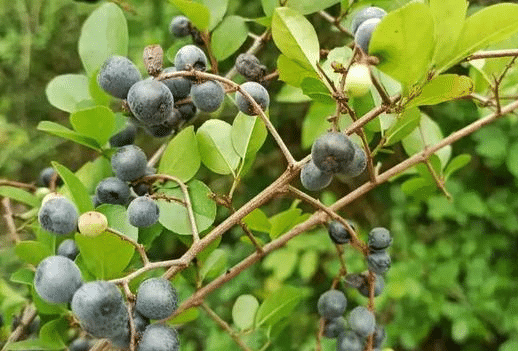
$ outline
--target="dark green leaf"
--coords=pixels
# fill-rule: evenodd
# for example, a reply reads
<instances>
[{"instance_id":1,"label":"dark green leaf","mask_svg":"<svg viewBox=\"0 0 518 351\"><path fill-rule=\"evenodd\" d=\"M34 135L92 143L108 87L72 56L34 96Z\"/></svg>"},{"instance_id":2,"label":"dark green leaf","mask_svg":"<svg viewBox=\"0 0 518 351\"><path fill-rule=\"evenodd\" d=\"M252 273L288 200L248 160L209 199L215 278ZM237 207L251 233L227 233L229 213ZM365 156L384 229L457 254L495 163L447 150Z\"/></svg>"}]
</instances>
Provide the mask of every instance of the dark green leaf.
<instances>
[{"instance_id":1,"label":"dark green leaf","mask_svg":"<svg viewBox=\"0 0 518 351\"><path fill-rule=\"evenodd\" d=\"M108 106L111 100L111 96L102 89L99 85L97 79L97 77L99 70L96 70L96 71L89 75L89 93L95 103L98 105Z\"/></svg>"},{"instance_id":2,"label":"dark green leaf","mask_svg":"<svg viewBox=\"0 0 518 351\"><path fill-rule=\"evenodd\" d=\"M201 164L200 151L199 153L197 139L192 125L183 130L170 141L161 158L158 169L160 174L166 174L174 176L185 182L186 182L193 178L197 172Z\"/></svg>"},{"instance_id":3,"label":"dark green leaf","mask_svg":"<svg viewBox=\"0 0 518 351\"><path fill-rule=\"evenodd\" d=\"M114 55L126 56L128 52L128 31L126 19L123 12L120 7L113 3L108 2L103 4L93 11L84 23L81 32L79 40L79 54L84 67L88 74L92 74L101 67L102 64L110 57Z\"/></svg>"},{"instance_id":4,"label":"dark green leaf","mask_svg":"<svg viewBox=\"0 0 518 351\"><path fill-rule=\"evenodd\" d=\"M201 232L209 228L214 221L216 214L216 204L208 197L211 193L210 189L202 182L195 179L187 184L197 226L199 231ZM159 221L164 227L178 234L185 235L191 235L192 231L189 219L188 220L187 212L184 206L174 201L167 201L160 199L158 202L160 209L160 216ZM179 188L170 189L162 188L158 192L165 195L183 199L183 194Z\"/></svg>"},{"instance_id":5,"label":"dark green leaf","mask_svg":"<svg viewBox=\"0 0 518 351\"><path fill-rule=\"evenodd\" d=\"M514 142L516 143L512 144L508 151L506 162L508 170L512 174L517 178L518 178L518 142Z\"/></svg>"},{"instance_id":6,"label":"dark green leaf","mask_svg":"<svg viewBox=\"0 0 518 351\"><path fill-rule=\"evenodd\" d=\"M93 210L93 204L91 198L82 182L66 167L58 163L53 161L52 165L56 170L65 184L66 188L74 202L80 213L82 213Z\"/></svg>"},{"instance_id":7,"label":"dark green leaf","mask_svg":"<svg viewBox=\"0 0 518 351\"><path fill-rule=\"evenodd\" d=\"M60 75L52 79L48 84L46 88L46 96L51 105L59 109L68 112L75 112L76 106L79 102L90 99L88 76L76 74L66 74L64 75Z\"/></svg>"},{"instance_id":8,"label":"dark green leaf","mask_svg":"<svg viewBox=\"0 0 518 351\"><path fill-rule=\"evenodd\" d=\"M316 65L319 61L320 53L320 48L317 35L313 26L305 17L296 11L286 7L280 7L275 9L272 20L272 34L274 42L281 52L288 58L297 62L307 69L316 69Z\"/></svg>"},{"instance_id":9,"label":"dark green leaf","mask_svg":"<svg viewBox=\"0 0 518 351\"><path fill-rule=\"evenodd\" d=\"M447 166L444 172L445 178L448 179L453 173L462 168L471 162L472 157L468 154L461 154L452 159Z\"/></svg>"},{"instance_id":10,"label":"dark green leaf","mask_svg":"<svg viewBox=\"0 0 518 351\"><path fill-rule=\"evenodd\" d=\"M215 119L210 119L203 124L197 131L197 139L202 162L207 168L216 173L223 175L233 173L239 164L240 158L234 149L232 142L231 134L232 126L224 121Z\"/></svg>"},{"instance_id":11,"label":"dark green leaf","mask_svg":"<svg viewBox=\"0 0 518 351\"><path fill-rule=\"evenodd\" d=\"M69 329L69 323L66 315L59 318L46 323L42 326L39 333L39 337L41 341L48 345L53 345L57 349L61 349L67 346L64 342L68 337L67 333Z\"/></svg>"},{"instance_id":12,"label":"dark green leaf","mask_svg":"<svg viewBox=\"0 0 518 351\"><path fill-rule=\"evenodd\" d=\"M231 134L233 146L236 152L241 158L245 158L249 154L253 154L257 152L265 142L268 132L261 118L257 116L248 116L241 112L235 117L232 127Z\"/></svg>"},{"instance_id":13,"label":"dark green leaf","mask_svg":"<svg viewBox=\"0 0 518 351\"><path fill-rule=\"evenodd\" d=\"M202 279L209 278L214 278L218 276L226 269L229 253L227 250L221 249L215 249L208 257L203 264L200 270L200 275Z\"/></svg>"},{"instance_id":14,"label":"dark green leaf","mask_svg":"<svg viewBox=\"0 0 518 351\"><path fill-rule=\"evenodd\" d=\"M446 101L468 96L474 91L474 84L470 77L453 74L443 74L433 79L424 85L420 94L416 97L410 100L406 106L411 107L425 105L435 105Z\"/></svg>"},{"instance_id":15,"label":"dark green leaf","mask_svg":"<svg viewBox=\"0 0 518 351\"><path fill-rule=\"evenodd\" d=\"M402 185L401 189L406 195L411 196L423 200L435 193L436 189L436 184L432 181L430 179L426 179L421 177L415 177L405 181Z\"/></svg>"},{"instance_id":16,"label":"dark green leaf","mask_svg":"<svg viewBox=\"0 0 518 351\"><path fill-rule=\"evenodd\" d=\"M305 295L302 289L287 285L284 285L276 291L269 295L263 302L259 308L256 315L256 325L268 327L273 325L288 316L289 316Z\"/></svg>"},{"instance_id":17,"label":"dark green leaf","mask_svg":"<svg viewBox=\"0 0 518 351\"><path fill-rule=\"evenodd\" d=\"M20 188L13 187L9 186L0 186L0 197L6 197L26 204L33 207L39 207L40 201L37 197L30 193Z\"/></svg>"},{"instance_id":18,"label":"dark green leaf","mask_svg":"<svg viewBox=\"0 0 518 351\"><path fill-rule=\"evenodd\" d=\"M418 3L411 3L390 13L382 19L373 34L370 43L369 54L376 56L381 60L377 68L403 84L409 86L419 81L429 69L434 48L434 25L430 9L426 4Z\"/></svg>"},{"instance_id":19,"label":"dark green leaf","mask_svg":"<svg viewBox=\"0 0 518 351\"><path fill-rule=\"evenodd\" d=\"M262 262L262 265L265 270L273 270L273 276L279 281L283 281L291 276L295 270L297 264L298 258L298 254L296 251L289 249L284 249L280 250L277 250L273 252L266 256Z\"/></svg>"},{"instance_id":20,"label":"dark green leaf","mask_svg":"<svg viewBox=\"0 0 518 351\"><path fill-rule=\"evenodd\" d=\"M297 1L288 1L287 6L305 15L320 11L328 8L340 2L340 0L322 0L318 1L312 0L299 0Z\"/></svg>"},{"instance_id":21,"label":"dark green leaf","mask_svg":"<svg viewBox=\"0 0 518 351\"><path fill-rule=\"evenodd\" d=\"M307 214L305 215L302 214L302 210L298 208L292 208L277 214L270 218L271 228L270 232L270 236L273 240L279 236L303 221L307 218Z\"/></svg>"},{"instance_id":22,"label":"dark green leaf","mask_svg":"<svg viewBox=\"0 0 518 351\"><path fill-rule=\"evenodd\" d=\"M75 172L76 177L83 183L86 189L89 194L93 194L99 182L104 179L112 176L113 172L111 166L110 160L105 157L101 156L94 160L86 162L80 169Z\"/></svg>"},{"instance_id":23,"label":"dark green leaf","mask_svg":"<svg viewBox=\"0 0 518 351\"><path fill-rule=\"evenodd\" d=\"M315 101L323 104L336 105L335 101L331 95L327 87L321 80L311 77L307 77L302 80L301 85L300 85L302 89L304 94L310 97Z\"/></svg>"},{"instance_id":24,"label":"dark green leaf","mask_svg":"<svg viewBox=\"0 0 518 351\"><path fill-rule=\"evenodd\" d=\"M211 44L214 55L218 61L224 60L236 52L246 40L248 36L248 30L245 19L239 16L227 16L221 23L212 33ZM229 38L233 38L230 41Z\"/></svg>"},{"instance_id":25,"label":"dark green leaf","mask_svg":"<svg viewBox=\"0 0 518 351\"><path fill-rule=\"evenodd\" d=\"M100 152L100 146L97 141L91 138L82 135L61 125L60 124L48 121L42 121L38 124L37 129L66 139L71 140L79 144L86 146Z\"/></svg>"},{"instance_id":26,"label":"dark green leaf","mask_svg":"<svg viewBox=\"0 0 518 351\"><path fill-rule=\"evenodd\" d=\"M192 307L186 310L185 310L167 322L170 325L180 325L196 320L199 316L199 311L197 307Z\"/></svg>"},{"instance_id":27,"label":"dark green leaf","mask_svg":"<svg viewBox=\"0 0 518 351\"><path fill-rule=\"evenodd\" d=\"M209 9L210 13L210 21L209 28L210 32L214 28L220 23L224 16L227 10L229 0L201 0L201 3Z\"/></svg>"}]
</instances>

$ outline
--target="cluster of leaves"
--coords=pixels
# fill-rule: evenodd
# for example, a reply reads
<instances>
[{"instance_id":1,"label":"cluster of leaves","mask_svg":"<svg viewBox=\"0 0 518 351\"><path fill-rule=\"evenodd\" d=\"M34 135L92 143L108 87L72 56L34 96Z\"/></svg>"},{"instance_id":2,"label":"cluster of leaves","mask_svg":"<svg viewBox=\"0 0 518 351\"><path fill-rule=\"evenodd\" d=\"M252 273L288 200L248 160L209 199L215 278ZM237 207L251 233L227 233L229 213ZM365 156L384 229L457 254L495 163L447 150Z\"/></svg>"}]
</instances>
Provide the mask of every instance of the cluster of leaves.
<instances>
[{"instance_id":1,"label":"cluster of leaves","mask_svg":"<svg viewBox=\"0 0 518 351\"><path fill-rule=\"evenodd\" d=\"M492 185L499 182L513 182L518 174L518 134L507 131L516 121L509 118L475 134L475 155L467 142L462 148L465 153L452 158L451 146L441 149L425 163L410 170L378 193L392 201L382 203L375 195L368 200L378 224L390 223L395 239L395 264L387 277L387 293L376 302L382 318L388 323L389 344L411 349L433 336L431 331L440 327L442 338L483 350L482 341L503 351L515 349L518 332L513 313L517 306L513 293L516 271L510 260L498 261L496 255L511 255L516 246L508 244L518 231L515 213L518 202L513 187ZM507 71L499 93L514 96L518 70L506 68L510 58L469 61L469 76L444 72L475 51L493 44L493 48L516 48L518 25L515 21L518 7L509 3L485 8L467 17L467 2L451 0L392 4L376 1L391 11L375 31L369 53L381 59L373 73L391 95L402 94L392 110L365 125L366 140L375 147L372 154L384 169L395 159L383 154L392 152L401 157L415 155L473 119L493 111L494 105L464 107L459 103L447 103L431 108L422 108L469 95L472 91L484 96L491 93L495 77ZM286 246L268 255L258 267L245 271L210 296L209 303L225 320L231 320L239 335L253 349L275 344L275 350L314 349L316 330L316 298L341 271L334 247L321 227L290 240ZM59 163L52 163L65 183L62 190L83 213L94 208L90 197L99 181L111 175L109 137L124 128L126 117L111 108L111 99L97 85L96 77L99 67L109 55L128 56L129 40L127 18L117 6L110 3L97 6L82 27L78 51L86 74L68 74L55 77L46 87L47 98L53 106L70 113L70 128L54 122L40 122L38 129L90 148L100 155L73 172ZM263 158L259 152L268 135L260 118L237 114L227 98L226 105L214 114L223 118L203 120L186 128L169 141L158 166L158 172L175 176L187 183L198 228L204 235L229 214L211 199L216 191L228 192L229 182L233 191L244 176L245 184L257 182L256 192L268 183L256 167ZM281 8L275 0L262 0L263 17L253 19L254 24L271 30L273 41L282 54L274 58L283 85L273 101L307 107L305 117L296 123L301 126L301 149L308 149L316 138L330 128L326 117L336 114L335 87L340 85L341 76L333 68L337 63L346 67L354 53L344 42L335 48L321 48L320 33L306 17L329 7L345 16L344 27L361 1L350 7L349 1L318 1L291 1ZM0 279L0 306L7 326L28 300L34 301L42 324L38 338L10 345L10 349L63 349L71 337L66 306L47 304L34 293L32 271L18 261L34 265L55 252L59 239L43 231L33 220L42 199L19 188L1 186L0 194L25 204L31 209L21 215L25 227L36 234L33 240L21 241L14 250L3 251L0 260L15 286ZM97 208L114 228L144 245L157 260L183 253L192 243L186 208L177 203L159 199L161 214L159 224L141 230L128 225L124 207L105 204ZM170 0L199 30L212 32L211 48L215 59L227 65L247 40L250 19L238 16L226 0L192 2L184 0ZM236 227L229 235L215 241L197 256L197 262L174 279L182 301L191 295L202 283L212 280L255 250L249 239ZM86 280L119 278L140 265L133 246L107 234L92 238L75 235L81 254L76 260ZM273 240L311 216L298 201L290 203L279 201L250 213L243 220L260 244ZM184 326L182 350L235 348L234 342L193 308L183 312L168 323ZM373 86L368 96L349 100L358 117L384 102ZM361 271L365 263L352 249L343 256L350 271ZM472 172L493 173L486 184L478 177L463 174L461 183L452 174L468 164ZM168 182L157 190L158 194L183 199L181 190ZM348 212L371 228L373 219L352 207ZM171 61L183 41L177 41L165 53ZM438 177L454 200L437 193ZM329 206L338 196L328 191L320 199ZM349 115L339 115L342 130L353 122ZM437 117L458 118L456 128ZM272 106L271 115L279 128L284 120L276 120L277 108ZM352 299L365 305L365 298L352 293ZM320 49L331 49L324 60L320 60ZM232 176L224 184L214 174ZM145 274L131 283L130 288L136 287ZM329 350L331 344L324 340L322 347ZM465 118L451 116L455 113L469 115ZM319 66L330 79L324 80ZM337 188L336 193L343 196L344 190ZM231 114L232 123L223 120ZM143 50L140 41L135 51ZM250 198L241 194L238 201Z\"/></svg>"}]
</instances>

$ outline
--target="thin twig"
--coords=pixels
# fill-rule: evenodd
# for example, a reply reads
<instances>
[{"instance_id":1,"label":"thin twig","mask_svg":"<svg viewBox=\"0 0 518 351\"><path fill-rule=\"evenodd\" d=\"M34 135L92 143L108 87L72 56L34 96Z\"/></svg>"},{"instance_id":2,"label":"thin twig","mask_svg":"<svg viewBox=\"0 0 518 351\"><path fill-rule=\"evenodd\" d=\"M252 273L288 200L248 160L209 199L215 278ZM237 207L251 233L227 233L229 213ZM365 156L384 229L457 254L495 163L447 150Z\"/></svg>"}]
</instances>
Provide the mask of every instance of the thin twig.
<instances>
[{"instance_id":1,"label":"thin twig","mask_svg":"<svg viewBox=\"0 0 518 351\"><path fill-rule=\"evenodd\" d=\"M488 58L494 58L518 56L518 49L510 49L506 50L497 50L481 51L473 54L467 57L465 60L466 61L481 59Z\"/></svg>"},{"instance_id":2,"label":"thin twig","mask_svg":"<svg viewBox=\"0 0 518 351\"><path fill-rule=\"evenodd\" d=\"M406 170L427 159L431 155L444 147L453 143L489 124L504 115L518 109L518 100L502 108L502 114L493 113L472 123L443 139L438 143L396 165L378 176L378 183L367 182L340 199L331 206L329 206L329 210L336 211L356 200L381 184L386 182L394 176ZM328 215L322 211L316 211L310 218L294 227L278 238L265 245L262 253L255 252L250 255L202 288L195 292L191 297L184 301L172 317L191 307L201 304L207 295L235 277L249 267L260 260L266 255L272 251L284 246L287 242L296 236L311 229L315 226L323 223L327 221ZM221 231L226 231L232 226L232 222L236 221L243 208L236 211L236 218L230 219L230 217L216 228L219 237ZM247 211L251 211L256 206L248 207L245 205ZM270 186L277 183L276 188L279 186L280 180L279 179ZM266 194L263 194L262 200L266 200ZM213 233L206 235L203 241ZM222 224L225 224L224 228L219 229Z\"/></svg>"},{"instance_id":3,"label":"thin twig","mask_svg":"<svg viewBox=\"0 0 518 351\"><path fill-rule=\"evenodd\" d=\"M157 175L152 175L141 178L143 182L155 179L157 180L170 181L176 182L180 187L184 197L185 205L188 215L191 227L193 238L193 240L195 243L200 240L199 234L190 197L186 184L176 177L170 175L160 174L155 174Z\"/></svg>"},{"instance_id":4,"label":"thin twig","mask_svg":"<svg viewBox=\"0 0 518 351\"><path fill-rule=\"evenodd\" d=\"M11 239L15 244L21 241L21 240L18 234L14 220L14 215L12 211L10 199L6 197L2 200L2 204L5 209L5 211L4 218L5 218Z\"/></svg>"},{"instance_id":5,"label":"thin twig","mask_svg":"<svg viewBox=\"0 0 518 351\"><path fill-rule=\"evenodd\" d=\"M235 331L231 328L229 324L216 314L206 303L202 303L201 306L209 316L213 320L225 331L242 350L247 351L254 351L247 346Z\"/></svg>"},{"instance_id":6,"label":"thin twig","mask_svg":"<svg viewBox=\"0 0 518 351\"><path fill-rule=\"evenodd\" d=\"M35 190L36 192L37 188L35 185L14 181L9 180L5 179L1 179L0 182L0 186L10 186L18 188L22 188L27 189L34 192Z\"/></svg>"},{"instance_id":7,"label":"thin twig","mask_svg":"<svg viewBox=\"0 0 518 351\"><path fill-rule=\"evenodd\" d=\"M371 80L374 86L378 92L382 100L384 105L391 106L392 102L392 101L390 97L381 83L374 73L372 67L369 66L369 68Z\"/></svg>"},{"instance_id":8,"label":"thin twig","mask_svg":"<svg viewBox=\"0 0 518 351\"><path fill-rule=\"evenodd\" d=\"M449 193L445 187L444 180L437 174L430 161L428 159L424 162L433 178L437 186L444 194L448 200L451 200L452 198L451 194Z\"/></svg>"},{"instance_id":9,"label":"thin twig","mask_svg":"<svg viewBox=\"0 0 518 351\"><path fill-rule=\"evenodd\" d=\"M351 37L355 36L347 29L341 25L340 20L339 18L336 18L332 16L325 11L324 12L323 10L319 12L319 15L333 25L341 32Z\"/></svg>"},{"instance_id":10,"label":"thin twig","mask_svg":"<svg viewBox=\"0 0 518 351\"><path fill-rule=\"evenodd\" d=\"M241 86L231 80L217 75L192 70L190 71L179 71L161 74L157 79L162 80L175 77L194 77L200 80L215 80L224 83L224 84L233 88L244 96L252 106L256 114L259 115L268 130L278 145L285 157L290 167L294 165L296 161L275 128L258 103L254 100L250 94L241 88Z\"/></svg>"},{"instance_id":11,"label":"thin twig","mask_svg":"<svg viewBox=\"0 0 518 351\"><path fill-rule=\"evenodd\" d=\"M26 329L32 322L37 315L37 310L33 304L29 304L31 305L27 305L22 314L21 318L20 323L8 338L2 350L2 351L7 350L8 345L19 340L24 334Z\"/></svg>"},{"instance_id":12,"label":"thin twig","mask_svg":"<svg viewBox=\"0 0 518 351\"><path fill-rule=\"evenodd\" d=\"M133 245L138 252L141 257L143 264L145 265L149 264L149 260L145 251L145 250L144 246L133 239L113 228L108 227L106 231L116 235L117 236L121 239L128 242Z\"/></svg>"}]
</instances>

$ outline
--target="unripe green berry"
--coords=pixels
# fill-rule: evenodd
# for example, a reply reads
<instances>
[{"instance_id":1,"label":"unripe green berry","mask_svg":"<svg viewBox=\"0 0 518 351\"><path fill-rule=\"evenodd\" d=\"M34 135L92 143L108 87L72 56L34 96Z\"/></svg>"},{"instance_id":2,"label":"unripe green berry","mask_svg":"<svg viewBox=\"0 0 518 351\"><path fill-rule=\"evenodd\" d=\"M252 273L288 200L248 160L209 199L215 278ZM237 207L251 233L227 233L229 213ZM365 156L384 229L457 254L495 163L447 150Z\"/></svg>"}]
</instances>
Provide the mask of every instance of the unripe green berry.
<instances>
[{"instance_id":1,"label":"unripe green berry","mask_svg":"<svg viewBox=\"0 0 518 351\"><path fill-rule=\"evenodd\" d=\"M99 235L106 230L108 226L108 222L106 216L99 212L94 211L90 211L81 215L78 220L78 228L80 233L87 236L95 236Z\"/></svg>"},{"instance_id":2,"label":"unripe green berry","mask_svg":"<svg viewBox=\"0 0 518 351\"><path fill-rule=\"evenodd\" d=\"M353 64L348 71L345 81L345 89L351 97L360 97L365 95L370 89L372 82L370 75L369 67L365 65L361 64Z\"/></svg>"}]
</instances>

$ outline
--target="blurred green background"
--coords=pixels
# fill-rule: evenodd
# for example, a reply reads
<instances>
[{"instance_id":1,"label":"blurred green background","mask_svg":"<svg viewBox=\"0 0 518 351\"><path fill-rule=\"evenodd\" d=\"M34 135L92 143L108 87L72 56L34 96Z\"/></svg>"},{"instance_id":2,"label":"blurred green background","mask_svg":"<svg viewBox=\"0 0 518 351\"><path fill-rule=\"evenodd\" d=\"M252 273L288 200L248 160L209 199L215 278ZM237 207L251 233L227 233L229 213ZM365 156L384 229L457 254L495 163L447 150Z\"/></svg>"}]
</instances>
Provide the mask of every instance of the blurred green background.
<instances>
[{"instance_id":1,"label":"blurred green background","mask_svg":"<svg viewBox=\"0 0 518 351\"><path fill-rule=\"evenodd\" d=\"M472 155L471 163L453 176L446 185L453 198L452 202L437 191L429 196L411 197L402 192L400 180L383 185L346 208L342 214L356 222L363 237L375 226L385 226L393 232L394 244L391 250L393 266L387 275L385 293L375 301L379 320L387 326L388 338L386 346L398 350L518 350L518 216L517 161L509 156L509 150L518 148L518 130L514 116L501 120L453 145L453 156L465 153ZM88 148L36 131L38 121L51 120L68 126L68 114L51 107L45 97L45 85L58 74L81 72L82 66L77 51L77 43L83 21L99 5L63 0L0 0L0 177L27 182L34 182L40 170L55 160L74 170L96 156ZM295 311L272 335L270 350L312 350L314 346L318 320L315 306L318 296L328 289L339 268L335 250L323 226L294 240L211 295L207 301L224 320L231 321L232 305L240 294L253 294L262 301L266 292L280 283L303 287L307 294ZM133 0L129 3L138 14L126 13L130 35L130 57L143 72L142 50L146 45L159 43L166 49L179 43L168 34L168 26L172 16L179 13L166 0ZM237 192L236 205L240 205L264 188L283 171L284 163L269 138ZM296 157L300 159L310 151L301 144L302 124L311 111L309 102L295 103L275 102L270 111L272 120ZM213 350L236 349L233 341L200 310L200 316L181 328L182 350ZM462 100L425 108L426 113L441 126L443 134L447 135L486 113L470 101ZM237 228L224 238L220 248L226 251L225 267L229 267L249 255L253 248L238 239L243 233ZM323 48L329 49L347 43L349 39L336 32L317 14L307 16L316 28ZM228 12L252 19L263 15L260 1L230 0ZM150 254L154 260L173 256L184 248L172 237L161 236ZM346 182L335 181L321 196L322 202L331 203L363 182L364 178ZM232 180L201 170L198 176L216 192L227 188ZM2 249L0 273L5 282L17 264L10 249ZM278 50L271 42L257 55L270 71L274 70ZM361 257L350 249L346 249L346 260L350 271L362 271L366 267ZM144 148L149 156L161 143L141 132L136 143ZM289 200L274 201L262 209L272 215L291 206ZM255 350L266 341L265 333L258 332L243 337ZM396 147L393 155L381 157L388 164L403 160L405 155L401 147ZM353 304L367 301L355 291L347 289L346 294ZM220 71L225 72L233 66L234 55L220 64ZM387 8L399 6L406 1L377 1ZM273 97L282 88L282 82L273 82L269 89ZM260 35L262 27L250 22L251 31ZM324 340L324 350L334 350L333 342ZM458 73L468 73L467 68L459 66L453 69ZM208 116L201 116L193 123L198 127ZM2 327L2 337L8 336L10 325ZM474 2L471 12L488 2ZM186 298L191 290L180 291L181 298ZM0 233L5 233L4 223L0 222ZM328 11L335 14L339 8L333 7ZM221 220L227 215L224 211L219 214ZM311 208L299 205L307 213ZM249 38L243 49L252 43Z\"/></svg>"}]
</instances>

